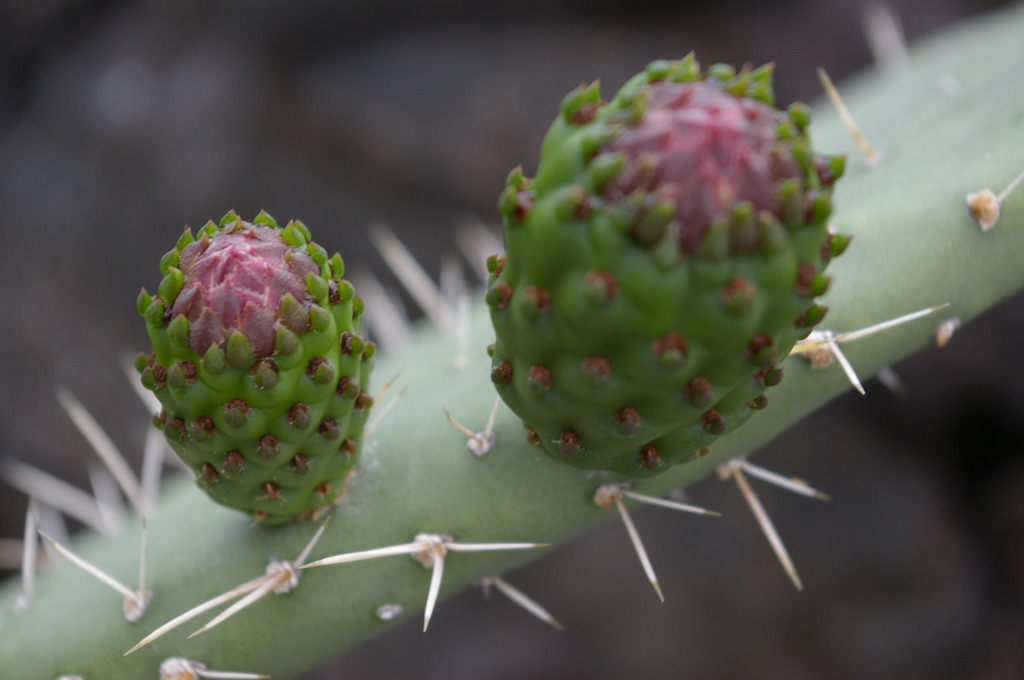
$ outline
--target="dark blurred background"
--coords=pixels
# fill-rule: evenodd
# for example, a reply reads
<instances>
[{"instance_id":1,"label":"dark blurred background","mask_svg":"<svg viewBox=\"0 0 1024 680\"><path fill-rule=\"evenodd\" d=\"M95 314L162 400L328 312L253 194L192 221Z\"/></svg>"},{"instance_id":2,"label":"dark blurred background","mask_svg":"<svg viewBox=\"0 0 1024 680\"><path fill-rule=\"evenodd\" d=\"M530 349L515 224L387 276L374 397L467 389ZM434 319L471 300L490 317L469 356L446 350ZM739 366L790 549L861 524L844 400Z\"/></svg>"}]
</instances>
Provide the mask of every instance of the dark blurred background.
<instances>
[{"instance_id":1,"label":"dark blurred background","mask_svg":"<svg viewBox=\"0 0 1024 680\"><path fill-rule=\"evenodd\" d=\"M88 449L56 404L55 385L71 387L137 463L146 420L118 362L147 343L134 303L139 287L158 285L157 261L182 230L235 209L250 218L262 207L279 219L301 218L328 249L342 251L350 268L372 270L391 281L366 235L371 224L385 222L436 273L442 255L454 249L453 227L470 219L495 225L494 203L508 169L520 163L533 170L540 138L567 90L601 76L606 96L650 60L695 51L703 62L776 62L779 102L818 97L815 69L823 65L837 82L871 61L857 0L807 0L691 2L532 0L503 4L450 0L349 0L336 3L16 0L0 5L0 210L7 235L0 258L0 456L24 460L86 488ZM653 510L636 515L669 599L658 606L617 523L580 538L510 578L567 622L569 632L557 634L498 596L486 604L472 591L442 605L427 636L409 624L358 649L305 680L332 678L829 678L1010 680L1024 675L1024 461L1019 427L1024 408L1024 372L1018 352L1024 333L1024 301L1018 296L959 333L948 348L928 351L898 367L912 398L899 400L873 381L867 399L847 396L782 437L756 460L782 472L803 475L834 496L826 505L758 486L804 577L806 591L794 593L734 488L709 481L693 490L699 502L727 515L714 522ZM911 39L990 7L984 0L901 0L891 3ZM0 484L0 537L20 537L25 507L23 495Z\"/></svg>"}]
</instances>

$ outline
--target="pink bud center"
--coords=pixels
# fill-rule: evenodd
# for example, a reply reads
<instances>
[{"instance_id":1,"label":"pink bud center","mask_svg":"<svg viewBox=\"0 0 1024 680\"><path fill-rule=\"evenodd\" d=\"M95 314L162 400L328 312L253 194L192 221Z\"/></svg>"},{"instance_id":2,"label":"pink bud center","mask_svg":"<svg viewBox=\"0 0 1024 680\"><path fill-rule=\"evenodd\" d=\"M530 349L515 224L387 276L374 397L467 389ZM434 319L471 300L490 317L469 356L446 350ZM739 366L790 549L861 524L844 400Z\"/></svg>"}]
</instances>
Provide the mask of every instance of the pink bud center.
<instances>
[{"instance_id":1,"label":"pink bud center","mask_svg":"<svg viewBox=\"0 0 1024 680\"><path fill-rule=\"evenodd\" d=\"M671 201L675 205L682 247L688 251L696 250L708 226L717 219L727 218L738 201L747 200L758 210L776 210L776 183L781 179L800 176L800 169L776 139L776 125L780 113L758 100L730 95L714 85L702 82L680 83L657 82L650 85L646 111L640 120L610 143L607 150L624 152L628 160L622 173L606 186L604 193L610 200L619 200L638 190L658 201Z\"/></svg>"},{"instance_id":2,"label":"pink bud center","mask_svg":"<svg viewBox=\"0 0 1024 680\"><path fill-rule=\"evenodd\" d=\"M233 331L239 330L247 337L257 356L269 356L274 350L275 327L282 298L289 293L300 303L308 305L310 301L305 282L307 274L319 272L319 268L309 256L285 243L275 229L258 226L249 226L241 230L195 241L182 249L178 264L185 277L185 283L171 310L172 317L184 314L190 322L189 344L194 351L202 355L213 344L222 346Z\"/></svg>"}]
</instances>

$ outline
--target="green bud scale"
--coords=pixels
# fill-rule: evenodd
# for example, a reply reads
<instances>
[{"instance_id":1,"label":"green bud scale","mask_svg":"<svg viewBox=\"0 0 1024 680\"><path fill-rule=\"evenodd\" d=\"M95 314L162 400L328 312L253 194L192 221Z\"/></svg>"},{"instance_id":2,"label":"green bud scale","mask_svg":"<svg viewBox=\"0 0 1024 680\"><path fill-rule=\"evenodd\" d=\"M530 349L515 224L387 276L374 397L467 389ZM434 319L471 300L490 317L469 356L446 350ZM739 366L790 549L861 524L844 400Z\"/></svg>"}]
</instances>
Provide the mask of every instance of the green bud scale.
<instances>
[{"instance_id":1,"label":"green bud scale","mask_svg":"<svg viewBox=\"0 0 1024 680\"><path fill-rule=\"evenodd\" d=\"M153 352L140 355L136 364L143 385L155 393L163 407L155 420L171 446L195 473L197 483L218 503L244 511L266 524L278 524L299 518L314 517L337 502L357 461L361 436L372 400L366 392L375 348L359 334L362 302L345 279L341 256L328 257L300 221L281 227L263 211L249 224L230 211L218 224L210 222L193 235L189 228L161 261L162 280L154 296L142 290L137 305L146 322Z\"/></svg>"},{"instance_id":2,"label":"green bud scale","mask_svg":"<svg viewBox=\"0 0 1024 680\"><path fill-rule=\"evenodd\" d=\"M717 437L736 428L768 403L763 391L782 377L778 365L825 313L813 300L829 286L825 267L847 242L828 233L832 187L843 171L843 158L814 154L808 139L809 113L804 105L775 109L770 65L754 70L715 65L703 73L692 56L675 62L655 62L625 84L611 101L601 101L596 84L570 92L545 138L536 175L531 179L514 169L500 198L506 253L490 258L487 299L496 333L491 376L502 398L525 423L529 438L554 458L581 467L643 477L702 456Z\"/></svg>"}]
</instances>

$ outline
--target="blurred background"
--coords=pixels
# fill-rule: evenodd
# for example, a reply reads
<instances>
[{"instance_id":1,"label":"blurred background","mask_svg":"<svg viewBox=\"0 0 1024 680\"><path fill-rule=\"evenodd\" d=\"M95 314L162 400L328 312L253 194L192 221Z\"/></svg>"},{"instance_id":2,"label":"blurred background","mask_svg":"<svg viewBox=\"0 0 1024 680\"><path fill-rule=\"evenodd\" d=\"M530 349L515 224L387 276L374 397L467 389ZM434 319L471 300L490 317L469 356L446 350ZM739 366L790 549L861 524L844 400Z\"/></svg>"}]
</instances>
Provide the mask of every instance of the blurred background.
<instances>
[{"instance_id":1,"label":"blurred background","mask_svg":"<svg viewBox=\"0 0 1024 680\"><path fill-rule=\"evenodd\" d=\"M344 0L335 3L15 0L0 5L0 208L7 237L0 251L0 455L32 463L87 489L89 449L57 405L55 386L66 385L88 406L137 465L147 420L118 362L147 345L135 308L137 290L159 284L157 262L187 224L197 227L233 208L248 219L264 208L279 220L302 219L329 250L341 250L351 271L368 270L393 283L367 237L372 224L387 223L433 273L453 246L453 227L471 221L496 226L494 203L508 171L521 162L531 173L541 137L566 91L601 76L606 96L649 61L696 52L703 63L776 61L778 102L818 97L817 66L839 81L871 61L858 0L592 1ZM1017 359L1024 332L1024 300L1019 295L960 332L948 348L927 352L897 367L912 397L900 400L872 381L867 398L844 397L775 442L756 462L807 479L833 496L827 505L758 486L805 580L805 592L794 593L734 487L709 480L693 490L695 499L726 514L714 522L651 509L635 515L669 599L658 605L617 522L585 535L509 578L568 624L559 634L499 597L469 591L442 605L427 636L413 622L366 644L304 680L335 678L740 678L1007 679L1024 677L1024 462L1019 425L1024 408L1024 368ZM995 5L983 0L900 0L890 3L911 39ZM0 538L21 536L25 504L22 494L0 484Z\"/></svg>"}]
</instances>

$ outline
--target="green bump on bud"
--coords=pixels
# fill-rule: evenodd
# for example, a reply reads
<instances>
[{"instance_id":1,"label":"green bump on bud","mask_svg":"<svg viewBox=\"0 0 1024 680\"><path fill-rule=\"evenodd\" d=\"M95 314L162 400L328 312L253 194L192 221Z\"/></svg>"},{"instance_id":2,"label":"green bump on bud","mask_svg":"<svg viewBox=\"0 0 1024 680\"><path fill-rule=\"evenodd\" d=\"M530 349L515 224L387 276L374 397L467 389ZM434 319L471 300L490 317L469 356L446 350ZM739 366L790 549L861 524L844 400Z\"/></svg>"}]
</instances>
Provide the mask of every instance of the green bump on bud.
<instances>
[{"instance_id":1,"label":"green bump on bud","mask_svg":"<svg viewBox=\"0 0 1024 680\"><path fill-rule=\"evenodd\" d=\"M167 306L161 298L153 298L153 303L152 301L142 314L145 319L146 324L153 326L164 326L164 315L167 311Z\"/></svg>"},{"instance_id":2,"label":"green bump on bud","mask_svg":"<svg viewBox=\"0 0 1024 680\"><path fill-rule=\"evenodd\" d=\"M309 312L306 305L298 300L291 292L284 294L281 299L278 311L278 316L284 327L296 333L304 333L309 327Z\"/></svg>"},{"instance_id":3,"label":"green bump on bud","mask_svg":"<svg viewBox=\"0 0 1024 680\"><path fill-rule=\"evenodd\" d=\"M588 182L587 187L589 191L600 192L606 184L620 174L625 162L624 155L615 153L603 153L594 158L588 166L587 171Z\"/></svg>"},{"instance_id":4,"label":"green bump on bud","mask_svg":"<svg viewBox=\"0 0 1024 680\"><path fill-rule=\"evenodd\" d=\"M535 398L542 398L551 388L553 383L551 371L547 367L541 366L531 366L527 375L527 384L529 389Z\"/></svg>"},{"instance_id":5,"label":"green bump on bud","mask_svg":"<svg viewBox=\"0 0 1024 680\"><path fill-rule=\"evenodd\" d=\"M201 359L201 366L204 372L211 376L217 376L222 374L227 370L228 366L227 359L223 351L215 345L211 345L203 355Z\"/></svg>"},{"instance_id":6,"label":"green bump on bud","mask_svg":"<svg viewBox=\"0 0 1024 680\"><path fill-rule=\"evenodd\" d=\"M170 267L178 265L179 250L171 250L162 256L159 264L159 268L162 276L166 276Z\"/></svg>"},{"instance_id":7,"label":"green bump on bud","mask_svg":"<svg viewBox=\"0 0 1024 680\"><path fill-rule=\"evenodd\" d=\"M218 221L218 226L223 227L227 227L233 225L241 219L238 215L235 210L230 210Z\"/></svg>"},{"instance_id":8,"label":"green bump on bud","mask_svg":"<svg viewBox=\"0 0 1024 680\"><path fill-rule=\"evenodd\" d=\"M668 60L655 60L648 64L644 71L649 82L652 82L666 79L672 73L676 63Z\"/></svg>"},{"instance_id":9,"label":"green bump on bud","mask_svg":"<svg viewBox=\"0 0 1024 680\"><path fill-rule=\"evenodd\" d=\"M377 347L376 343L372 342L366 342L365 347L362 353L362 361L371 361L375 356L377 351Z\"/></svg>"},{"instance_id":10,"label":"green bump on bud","mask_svg":"<svg viewBox=\"0 0 1024 680\"><path fill-rule=\"evenodd\" d=\"M252 343L248 339L242 331L236 330L231 333L228 339L225 349L228 364L232 367L243 370L247 370L255 363L255 355Z\"/></svg>"},{"instance_id":11,"label":"green bump on bud","mask_svg":"<svg viewBox=\"0 0 1024 680\"><path fill-rule=\"evenodd\" d=\"M715 409L710 409L701 416L700 423L703 428L710 434L719 435L725 431L726 427L725 419L721 413Z\"/></svg>"},{"instance_id":12,"label":"green bump on bud","mask_svg":"<svg viewBox=\"0 0 1024 680\"><path fill-rule=\"evenodd\" d=\"M255 225L263 226L276 229L278 225L275 219L268 213L264 210L260 210L260 211L251 222ZM291 222L288 226L294 226Z\"/></svg>"},{"instance_id":13,"label":"green bump on bud","mask_svg":"<svg viewBox=\"0 0 1024 680\"><path fill-rule=\"evenodd\" d=\"M141 373L148 365L150 360L146 354L142 352L139 352L134 360L133 365L137 372Z\"/></svg>"},{"instance_id":14,"label":"green bump on bud","mask_svg":"<svg viewBox=\"0 0 1024 680\"><path fill-rule=\"evenodd\" d=\"M266 390L274 389L278 382L278 368L274 362L268 358L262 358L257 363L253 370L252 376L255 384L259 389Z\"/></svg>"},{"instance_id":15,"label":"green bump on bud","mask_svg":"<svg viewBox=\"0 0 1024 680\"><path fill-rule=\"evenodd\" d=\"M618 285L614 275L605 271L589 271L583 279L581 293L584 301L591 307L602 307L613 300L618 296Z\"/></svg>"},{"instance_id":16,"label":"green bump on bud","mask_svg":"<svg viewBox=\"0 0 1024 680\"><path fill-rule=\"evenodd\" d=\"M824 156L818 158L822 162L818 165L817 170L819 181L822 186L830 186L845 174L846 159L846 155L834 155L832 156Z\"/></svg>"},{"instance_id":17,"label":"green bump on bud","mask_svg":"<svg viewBox=\"0 0 1024 680\"><path fill-rule=\"evenodd\" d=\"M758 375L761 381L766 387L770 387L778 385L781 382L783 375L782 369L773 366L769 366L760 373Z\"/></svg>"},{"instance_id":18,"label":"green bump on bud","mask_svg":"<svg viewBox=\"0 0 1024 680\"><path fill-rule=\"evenodd\" d=\"M147 309L153 301L153 297L147 293L144 287L141 290L136 303L138 313L144 316Z\"/></svg>"},{"instance_id":19,"label":"green bump on bud","mask_svg":"<svg viewBox=\"0 0 1024 680\"><path fill-rule=\"evenodd\" d=\"M686 360L688 350L686 340L676 333L669 333L651 342L651 351L659 368L666 371L677 370Z\"/></svg>"},{"instance_id":20,"label":"green bump on bud","mask_svg":"<svg viewBox=\"0 0 1024 680\"><path fill-rule=\"evenodd\" d=\"M668 231L670 225L675 218L676 206L670 201L662 201L653 205L648 209L642 212L630 228L630 234L637 243L646 247L651 247L661 241Z\"/></svg>"},{"instance_id":21,"label":"green bump on bud","mask_svg":"<svg viewBox=\"0 0 1024 680\"><path fill-rule=\"evenodd\" d=\"M670 63L671 69L667 79L673 82L678 83L693 82L701 77L701 72L699 63L696 59L694 54L690 53L682 59Z\"/></svg>"},{"instance_id":22,"label":"green bump on bud","mask_svg":"<svg viewBox=\"0 0 1024 680\"><path fill-rule=\"evenodd\" d=\"M810 112L803 103L775 109L772 65L738 69L720 63L703 72L692 54L679 61L655 61L603 103L595 85L581 87L567 95L543 143L535 178L525 177L521 166L511 170L499 199L506 252L489 258L487 301L495 331L490 374L501 398L522 419L530 440L558 462L636 477L650 476L698 457L720 435L742 425L752 412L768 404L761 392L782 377L775 363L823 317L825 309L813 301L828 289L827 262L842 252L847 240L828 234L832 187L845 170L843 158L816 154L809 140Z\"/></svg>"},{"instance_id":23,"label":"green bump on bud","mask_svg":"<svg viewBox=\"0 0 1024 680\"><path fill-rule=\"evenodd\" d=\"M344 261L313 242L307 226L295 220L282 227L263 211L251 223L242 221L232 210L217 223L209 222L193 236L187 229L161 261L162 282L155 297L142 290L135 305L145 320L153 349L135 360L142 384L159 398L164 409L155 422L176 452L196 474L196 482L217 502L240 510L269 525L318 516L339 500L358 458L359 444L372 402L367 393L375 347L359 334L363 303L344 276ZM293 480L279 485L277 478Z\"/></svg>"},{"instance_id":24,"label":"green bump on bud","mask_svg":"<svg viewBox=\"0 0 1024 680\"><path fill-rule=\"evenodd\" d=\"M806 130L810 126L811 118L810 108L802 102L796 102L787 107L787 112L791 121L802 131ZM834 156L831 158L843 159L843 156ZM840 171L839 175L843 174Z\"/></svg>"},{"instance_id":25,"label":"green bump on bud","mask_svg":"<svg viewBox=\"0 0 1024 680\"><path fill-rule=\"evenodd\" d=\"M823 190L814 195L811 204L811 212L810 221L814 223L823 223L827 221L831 214L832 208L831 192Z\"/></svg>"},{"instance_id":26,"label":"green bump on bud","mask_svg":"<svg viewBox=\"0 0 1024 680\"><path fill-rule=\"evenodd\" d=\"M706 71L706 75L709 80L716 80L722 82L727 82L736 75L735 69L732 65L723 63L717 63L710 65Z\"/></svg>"},{"instance_id":27,"label":"green bump on bud","mask_svg":"<svg viewBox=\"0 0 1024 680\"><path fill-rule=\"evenodd\" d=\"M778 218L773 213L763 212L758 216L758 245L766 255L773 255L785 253L788 247L789 239L787 232Z\"/></svg>"},{"instance_id":28,"label":"green bump on bud","mask_svg":"<svg viewBox=\"0 0 1024 680\"><path fill-rule=\"evenodd\" d=\"M580 85L563 98L561 105L561 114L566 123L573 125L585 124L593 120L596 110L601 104L600 100L599 83L595 82L589 85Z\"/></svg>"},{"instance_id":29,"label":"green bump on bud","mask_svg":"<svg viewBox=\"0 0 1024 680\"><path fill-rule=\"evenodd\" d=\"M492 309L499 310L505 309L511 299L513 292L511 286L504 282L500 282L489 288L486 294L485 299L487 303Z\"/></svg>"},{"instance_id":30,"label":"green bump on bud","mask_svg":"<svg viewBox=\"0 0 1024 680\"><path fill-rule=\"evenodd\" d=\"M355 290L351 283L345 280L343 280L338 283L336 290L336 300L331 300L332 304L344 304L354 300L356 298L355 294Z\"/></svg>"},{"instance_id":31,"label":"green bump on bud","mask_svg":"<svg viewBox=\"0 0 1024 680\"><path fill-rule=\"evenodd\" d=\"M496 276L500 274L501 270L504 266L504 258L497 255L492 255L487 258L485 265L489 276Z\"/></svg>"},{"instance_id":32,"label":"green bump on bud","mask_svg":"<svg viewBox=\"0 0 1024 680\"><path fill-rule=\"evenodd\" d=\"M709 261L715 262L723 260L729 255L730 245L730 231L727 223L720 219L708 225L698 253L701 257Z\"/></svg>"},{"instance_id":33,"label":"green bump on bud","mask_svg":"<svg viewBox=\"0 0 1024 680\"><path fill-rule=\"evenodd\" d=\"M517 166L507 174L505 184L506 187L511 187L514 189L518 189L527 181L524 175L522 166Z\"/></svg>"},{"instance_id":34,"label":"green bump on bud","mask_svg":"<svg viewBox=\"0 0 1024 680\"><path fill-rule=\"evenodd\" d=\"M193 242L195 239L190 228L186 227L181 235L178 240L175 246L175 250L179 251L189 244Z\"/></svg>"},{"instance_id":35,"label":"green bump on bud","mask_svg":"<svg viewBox=\"0 0 1024 680\"><path fill-rule=\"evenodd\" d=\"M306 290L314 300L321 302L327 299L329 291L329 281L320 276L309 273L306 277Z\"/></svg>"},{"instance_id":36,"label":"green bump on bud","mask_svg":"<svg viewBox=\"0 0 1024 680\"><path fill-rule=\"evenodd\" d=\"M301 221L297 220L293 220L291 223L293 227L301 232L306 242L313 245L315 247L319 248L319 246L312 242L312 236L310 231L306 225Z\"/></svg>"},{"instance_id":37,"label":"green bump on bud","mask_svg":"<svg viewBox=\"0 0 1024 680\"><path fill-rule=\"evenodd\" d=\"M534 318L547 313L550 309L550 293L546 290L538 286L528 286L523 292L519 299L519 308L524 317Z\"/></svg>"},{"instance_id":38,"label":"green bump on bud","mask_svg":"<svg viewBox=\"0 0 1024 680\"><path fill-rule=\"evenodd\" d=\"M275 342L274 346L275 354L279 356L289 357L299 351L301 347L301 342L298 335L284 325L279 325L275 330Z\"/></svg>"},{"instance_id":39,"label":"green bump on bud","mask_svg":"<svg viewBox=\"0 0 1024 680\"><path fill-rule=\"evenodd\" d=\"M324 331L330 328L333 322L333 315L326 309L318 305L311 305L309 312L309 320L310 324L315 331Z\"/></svg>"},{"instance_id":40,"label":"green bump on bud","mask_svg":"<svg viewBox=\"0 0 1024 680\"><path fill-rule=\"evenodd\" d=\"M187 318L182 314L175 317L167 324L166 331L166 337L170 345L175 348L184 348L189 346L189 324Z\"/></svg>"},{"instance_id":41,"label":"green bump on bud","mask_svg":"<svg viewBox=\"0 0 1024 680\"><path fill-rule=\"evenodd\" d=\"M287 244L296 248L300 248L306 245L307 241L302 230L298 228L294 222L287 225L281 233L281 237Z\"/></svg>"},{"instance_id":42,"label":"green bump on bud","mask_svg":"<svg viewBox=\"0 0 1024 680\"><path fill-rule=\"evenodd\" d=\"M735 206L730 217L730 241L731 251L735 253L748 252L758 249L758 229L755 218L753 205L748 201L740 201Z\"/></svg>"},{"instance_id":43,"label":"green bump on bud","mask_svg":"<svg viewBox=\"0 0 1024 680\"><path fill-rule=\"evenodd\" d=\"M307 244L306 253L321 267L327 263L328 259L328 254L325 248L315 242L311 242Z\"/></svg>"},{"instance_id":44,"label":"green bump on bud","mask_svg":"<svg viewBox=\"0 0 1024 680\"><path fill-rule=\"evenodd\" d=\"M842 255L848 247L854 237L847 235L831 234L826 244L827 249L825 258L830 259Z\"/></svg>"},{"instance_id":45,"label":"green bump on bud","mask_svg":"<svg viewBox=\"0 0 1024 680\"><path fill-rule=\"evenodd\" d=\"M159 386L154 370L148 366L140 370L140 383L148 390L152 391L156 390Z\"/></svg>"},{"instance_id":46,"label":"green bump on bud","mask_svg":"<svg viewBox=\"0 0 1024 680\"><path fill-rule=\"evenodd\" d=\"M339 253L335 253L329 260L328 263L331 273L331 278L335 280L339 280L344 276L345 270L344 262Z\"/></svg>"},{"instance_id":47,"label":"green bump on bud","mask_svg":"<svg viewBox=\"0 0 1024 680\"><path fill-rule=\"evenodd\" d=\"M733 276L720 291L720 298L723 306L729 314L739 316L748 314L752 311L757 293L757 287L750 281L740 276Z\"/></svg>"},{"instance_id":48,"label":"green bump on bud","mask_svg":"<svg viewBox=\"0 0 1024 680\"><path fill-rule=\"evenodd\" d=\"M179 390L183 390L194 382L196 378L196 366L193 362L183 361L175 364L168 373L167 380L168 386L172 389Z\"/></svg>"},{"instance_id":49,"label":"green bump on bud","mask_svg":"<svg viewBox=\"0 0 1024 680\"><path fill-rule=\"evenodd\" d=\"M813 304L798 316L794 323L797 327L809 329L819 324L824 318L829 308L815 304Z\"/></svg>"},{"instance_id":50,"label":"green bump on bud","mask_svg":"<svg viewBox=\"0 0 1024 680\"><path fill-rule=\"evenodd\" d=\"M319 385L326 385L335 383L335 371L330 362L324 357L313 357L307 366L306 375Z\"/></svg>"},{"instance_id":51,"label":"green bump on bud","mask_svg":"<svg viewBox=\"0 0 1024 680\"><path fill-rule=\"evenodd\" d=\"M778 185L778 214L783 224L789 227L798 226L803 224L805 212L804 205L805 198L802 183L798 178L788 178L781 181Z\"/></svg>"}]
</instances>

